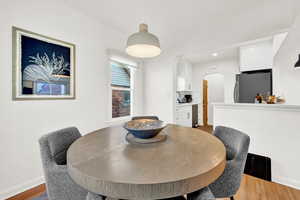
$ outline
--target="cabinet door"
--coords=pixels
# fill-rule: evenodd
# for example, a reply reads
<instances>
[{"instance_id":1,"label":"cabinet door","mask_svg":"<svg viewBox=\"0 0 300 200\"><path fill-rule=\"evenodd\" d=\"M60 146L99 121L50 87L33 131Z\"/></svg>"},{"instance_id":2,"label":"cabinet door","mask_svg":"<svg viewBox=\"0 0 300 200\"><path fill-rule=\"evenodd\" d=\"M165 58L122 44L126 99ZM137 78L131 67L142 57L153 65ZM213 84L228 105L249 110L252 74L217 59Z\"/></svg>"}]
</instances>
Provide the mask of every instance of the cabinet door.
<instances>
[{"instance_id":1,"label":"cabinet door","mask_svg":"<svg viewBox=\"0 0 300 200\"><path fill-rule=\"evenodd\" d=\"M186 68L186 73L185 77L186 81L186 90L188 91L192 91L192 67L190 63L187 63Z\"/></svg>"},{"instance_id":2,"label":"cabinet door","mask_svg":"<svg viewBox=\"0 0 300 200\"><path fill-rule=\"evenodd\" d=\"M186 84L185 81L185 75L186 77L185 73L186 75L185 68L183 62L178 62L177 67L177 75L176 73L177 79L177 91L185 91L186 86L184 85Z\"/></svg>"},{"instance_id":3,"label":"cabinet door","mask_svg":"<svg viewBox=\"0 0 300 200\"><path fill-rule=\"evenodd\" d=\"M182 126L192 127L192 108L191 106L188 106L184 107L176 108L176 116L175 123Z\"/></svg>"},{"instance_id":4,"label":"cabinet door","mask_svg":"<svg viewBox=\"0 0 300 200\"><path fill-rule=\"evenodd\" d=\"M192 91L192 66L188 61L182 60L183 61L179 61L177 65L177 91Z\"/></svg>"},{"instance_id":5,"label":"cabinet door","mask_svg":"<svg viewBox=\"0 0 300 200\"><path fill-rule=\"evenodd\" d=\"M177 76L177 91L185 91L185 87L186 89L185 84L186 86L185 82L185 78L183 77Z\"/></svg>"},{"instance_id":6,"label":"cabinet door","mask_svg":"<svg viewBox=\"0 0 300 200\"><path fill-rule=\"evenodd\" d=\"M271 69L273 65L273 40L266 40L268 41L257 42L257 43L244 46L240 47L240 71L251 71L265 69Z\"/></svg>"},{"instance_id":7,"label":"cabinet door","mask_svg":"<svg viewBox=\"0 0 300 200\"><path fill-rule=\"evenodd\" d=\"M179 121L175 124L182 126L188 127L192 127L192 126L191 122L187 121Z\"/></svg>"}]
</instances>

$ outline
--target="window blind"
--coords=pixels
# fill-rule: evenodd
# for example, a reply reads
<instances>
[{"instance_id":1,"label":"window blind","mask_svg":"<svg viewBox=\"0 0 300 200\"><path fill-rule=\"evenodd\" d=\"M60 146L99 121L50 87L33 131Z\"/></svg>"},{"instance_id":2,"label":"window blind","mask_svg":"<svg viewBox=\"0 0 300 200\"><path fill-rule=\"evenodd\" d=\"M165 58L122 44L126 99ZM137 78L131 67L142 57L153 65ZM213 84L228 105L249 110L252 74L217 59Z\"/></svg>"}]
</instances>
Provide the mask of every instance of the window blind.
<instances>
[{"instance_id":1,"label":"window blind","mask_svg":"<svg viewBox=\"0 0 300 200\"><path fill-rule=\"evenodd\" d=\"M130 88L130 70L128 66L119 64L115 62L111 62L111 85L114 86L128 88Z\"/></svg>"}]
</instances>

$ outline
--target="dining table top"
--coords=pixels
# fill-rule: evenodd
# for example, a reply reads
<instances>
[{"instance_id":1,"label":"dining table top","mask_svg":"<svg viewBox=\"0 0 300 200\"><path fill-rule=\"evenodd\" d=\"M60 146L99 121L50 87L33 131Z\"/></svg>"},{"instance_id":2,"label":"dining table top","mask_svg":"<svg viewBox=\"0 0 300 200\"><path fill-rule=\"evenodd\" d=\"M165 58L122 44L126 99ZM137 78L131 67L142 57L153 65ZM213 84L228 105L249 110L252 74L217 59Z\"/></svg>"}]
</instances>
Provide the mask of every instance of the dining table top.
<instances>
[{"instance_id":1,"label":"dining table top","mask_svg":"<svg viewBox=\"0 0 300 200\"><path fill-rule=\"evenodd\" d=\"M89 191L106 196L122 199L159 199L177 196L189 193L200 189L208 185L217 179L224 171L226 160L226 152L223 143L217 138L211 134L197 129L168 124L162 131L167 135L167 139L163 142L148 144L131 144L127 142L125 138L127 131L121 126L110 127L98 130L88 134L80 138L73 143L68 150L67 155L67 159L68 171L72 179L78 184Z\"/></svg>"}]
</instances>

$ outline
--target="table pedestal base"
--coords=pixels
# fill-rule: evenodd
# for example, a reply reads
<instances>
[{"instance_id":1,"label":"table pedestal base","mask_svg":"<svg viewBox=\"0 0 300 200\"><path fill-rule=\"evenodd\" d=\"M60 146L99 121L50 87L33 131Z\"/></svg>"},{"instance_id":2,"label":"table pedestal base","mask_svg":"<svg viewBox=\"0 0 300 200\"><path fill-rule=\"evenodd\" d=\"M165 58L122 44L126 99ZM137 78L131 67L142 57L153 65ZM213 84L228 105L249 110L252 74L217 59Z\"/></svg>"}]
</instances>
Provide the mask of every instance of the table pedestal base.
<instances>
[{"instance_id":1,"label":"table pedestal base","mask_svg":"<svg viewBox=\"0 0 300 200\"><path fill-rule=\"evenodd\" d=\"M108 199L104 197L100 195L99 195L89 192L86 198L86 200L105 200Z\"/></svg>"},{"instance_id":2,"label":"table pedestal base","mask_svg":"<svg viewBox=\"0 0 300 200\"><path fill-rule=\"evenodd\" d=\"M119 200L117 199L108 197L104 197L100 195L99 195L89 192L87 196L86 200ZM164 199L160 199L163 200L185 200L187 199L183 196L181 196L177 197L170 198Z\"/></svg>"}]
</instances>

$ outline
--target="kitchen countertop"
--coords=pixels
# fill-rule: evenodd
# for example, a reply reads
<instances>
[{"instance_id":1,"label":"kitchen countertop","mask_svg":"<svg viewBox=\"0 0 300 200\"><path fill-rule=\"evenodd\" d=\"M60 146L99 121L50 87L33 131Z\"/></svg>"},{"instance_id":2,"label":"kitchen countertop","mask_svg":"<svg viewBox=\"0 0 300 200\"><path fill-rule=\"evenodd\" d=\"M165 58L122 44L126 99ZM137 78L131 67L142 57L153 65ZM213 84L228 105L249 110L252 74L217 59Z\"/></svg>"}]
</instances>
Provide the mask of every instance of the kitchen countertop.
<instances>
[{"instance_id":1,"label":"kitchen countertop","mask_svg":"<svg viewBox=\"0 0 300 200\"><path fill-rule=\"evenodd\" d=\"M190 103L176 103L176 107L187 106L191 106L197 104L201 104L196 102L192 102Z\"/></svg>"},{"instance_id":2,"label":"kitchen countertop","mask_svg":"<svg viewBox=\"0 0 300 200\"><path fill-rule=\"evenodd\" d=\"M282 104L267 104L243 103L213 103L214 107L233 108L239 108L256 109L270 109L281 110L285 110L300 111L300 105Z\"/></svg>"}]
</instances>

